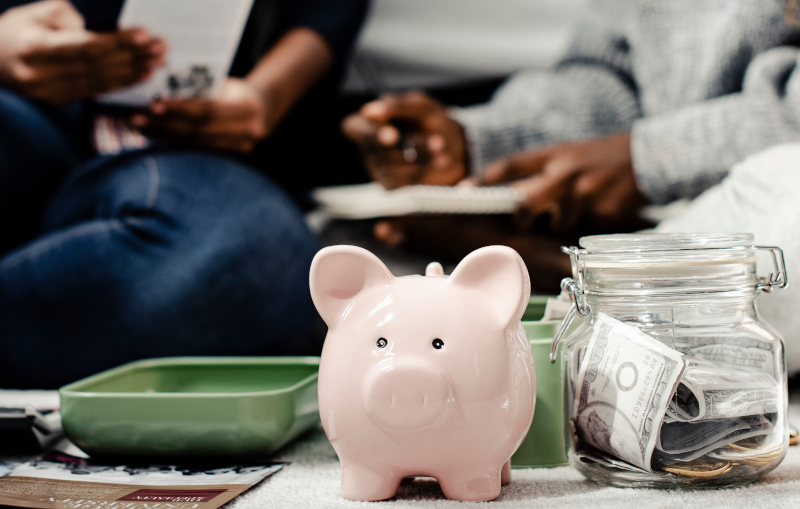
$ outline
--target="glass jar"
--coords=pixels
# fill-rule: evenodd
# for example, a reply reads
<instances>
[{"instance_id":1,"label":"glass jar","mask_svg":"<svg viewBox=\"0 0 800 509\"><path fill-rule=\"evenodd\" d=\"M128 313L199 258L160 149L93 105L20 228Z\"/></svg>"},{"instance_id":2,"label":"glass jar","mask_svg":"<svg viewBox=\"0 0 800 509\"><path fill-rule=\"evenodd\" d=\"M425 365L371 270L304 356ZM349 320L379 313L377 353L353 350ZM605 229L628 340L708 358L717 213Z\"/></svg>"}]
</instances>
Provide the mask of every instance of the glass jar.
<instances>
[{"instance_id":1,"label":"glass jar","mask_svg":"<svg viewBox=\"0 0 800 509\"><path fill-rule=\"evenodd\" d=\"M760 319L755 302L758 293L786 286L787 278L781 249L754 246L751 234L634 234L593 236L580 239L581 248L562 248L571 257L573 276L562 281L562 289L570 294L574 304L553 341L550 361L554 361L558 340L569 330L561 355L565 402L564 406L569 463L585 476L602 484L622 487L701 488L747 485L776 467L787 453L788 437L786 375L783 340L773 328ZM760 250L770 253L774 271L767 277L757 276L756 264ZM584 319L577 327L569 324L578 316Z\"/></svg>"}]
</instances>

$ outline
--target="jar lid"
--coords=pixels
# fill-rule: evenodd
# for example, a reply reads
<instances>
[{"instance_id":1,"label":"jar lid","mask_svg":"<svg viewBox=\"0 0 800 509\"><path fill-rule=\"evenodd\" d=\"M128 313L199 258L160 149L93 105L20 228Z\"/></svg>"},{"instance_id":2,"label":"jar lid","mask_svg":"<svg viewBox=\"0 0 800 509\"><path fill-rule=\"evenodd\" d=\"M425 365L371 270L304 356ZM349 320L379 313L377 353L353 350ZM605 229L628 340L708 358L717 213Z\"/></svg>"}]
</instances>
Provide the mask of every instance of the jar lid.
<instances>
[{"instance_id":1,"label":"jar lid","mask_svg":"<svg viewBox=\"0 0 800 509\"><path fill-rule=\"evenodd\" d=\"M639 233L633 234L598 235L580 238L580 246L585 249L580 258L583 266L587 268L651 268L688 267L708 265L722 265L748 263L757 261L756 250L753 245L753 235L748 233Z\"/></svg>"}]
</instances>

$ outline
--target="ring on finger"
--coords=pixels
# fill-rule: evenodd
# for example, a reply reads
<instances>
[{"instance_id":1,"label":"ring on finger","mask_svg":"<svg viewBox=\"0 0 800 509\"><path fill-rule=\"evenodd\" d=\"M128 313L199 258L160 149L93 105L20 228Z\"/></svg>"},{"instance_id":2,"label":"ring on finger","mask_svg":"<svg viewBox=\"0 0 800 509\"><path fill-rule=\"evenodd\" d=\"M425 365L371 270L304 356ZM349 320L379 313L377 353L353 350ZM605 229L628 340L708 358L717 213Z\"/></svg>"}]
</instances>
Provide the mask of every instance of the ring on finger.
<instances>
[{"instance_id":1,"label":"ring on finger","mask_svg":"<svg viewBox=\"0 0 800 509\"><path fill-rule=\"evenodd\" d=\"M402 152L404 160L408 163L415 163L419 156L415 142L409 138L405 138L401 144Z\"/></svg>"}]
</instances>

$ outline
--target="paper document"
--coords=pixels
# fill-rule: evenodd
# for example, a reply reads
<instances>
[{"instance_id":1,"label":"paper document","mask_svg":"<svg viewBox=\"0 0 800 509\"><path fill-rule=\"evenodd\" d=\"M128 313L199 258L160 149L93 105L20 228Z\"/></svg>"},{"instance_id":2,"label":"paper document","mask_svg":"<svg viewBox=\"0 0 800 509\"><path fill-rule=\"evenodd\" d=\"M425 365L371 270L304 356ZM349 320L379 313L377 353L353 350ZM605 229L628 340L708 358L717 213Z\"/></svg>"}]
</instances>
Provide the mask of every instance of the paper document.
<instances>
[{"instance_id":1,"label":"paper document","mask_svg":"<svg viewBox=\"0 0 800 509\"><path fill-rule=\"evenodd\" d=\"M510 187L485 187L413 185L391 190L387 190L377 183L321 188L314 191L313 196L322 209L334 217L350 219L361 219L404 215L418 213L441 214L489 214L512 213L524 197L524 191Z\"/></svg>"},{"instance_id":2,"label":"paper document","mask_svg":"<svg viewBox=\"0 0 800 509\"><path fill-rule=\"evenodd\" d=\"M161 68L147 81L125 89L102 95L98 100L103 103L137 107L147 105L156 97L184 99L215 96L219 91L226 78L254 0L126 0L117 25L122 29L137 27L145 28L153 35L163 38L168 44L167 64Z\"/></svg>"},{"instance_id":3,"label":"paper document","mask_svg":"<svg viewBox=\"0 0 800 509\"><path fill-rule=\"evenodd\" d=\"M41 458L22 463L0 463L0 504L19 507L50 509L216 509L283 467L284 463L263 463L259 465L226 465L181 467L172 465L104 465L60 453L50 453Z\"/></svg>"}]
</instances>

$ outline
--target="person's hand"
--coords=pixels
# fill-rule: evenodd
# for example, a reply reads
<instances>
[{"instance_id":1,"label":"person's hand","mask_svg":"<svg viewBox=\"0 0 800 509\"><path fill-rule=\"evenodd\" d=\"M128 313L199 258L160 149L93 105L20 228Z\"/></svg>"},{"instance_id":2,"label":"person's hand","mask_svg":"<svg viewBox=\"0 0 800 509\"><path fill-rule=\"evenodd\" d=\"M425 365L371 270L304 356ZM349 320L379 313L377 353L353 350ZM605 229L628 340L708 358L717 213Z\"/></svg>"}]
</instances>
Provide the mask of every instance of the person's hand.
<instances>
[{"instance_id":1,"label":"person's hand","mask_svg":"<svg viewBox=\"0 0 800 509\"><path fill-rule=\"evenodd\" d=\"M447 115L446 108L423 93L416 92L399 95L386 96L363 106L359 112L351 115L344 120L342 126L343 132L356 143L364 158L365 164L373 179L389 189L412 184L451 185L464 178L466 171L465 141L462 127Z\"/></svg>"},{"instance_id":2,"label":"person's hand","mask_svg":"<svg viewBox=\"0 0 800 509\"><path fill-rule=\"evenodd\" d=\"M246 80L235 78L228 78L223 87L219 97L212 99L175 100L169 99L154 102L146 111L133 115L130 120L132 125L142 130L144 134L169 138L177 142L195 147L245 153L253 150L255 144L267 136L274 126L270 119L268 104L264 95Z\"/></svg>"},{"instance_id":3,"label":"person's hand","mask_svg":"<svg viewBox=\"0 0 800 509\"><path fill-rule=\"evenodd\" d=\"M629 219L646 201L637 186L631 159L629 133L587 141L561 144L534 151L517 153L488 165L478 182L483 185L495 185L511 181L513 186L523 189L527 194L517 213L524 226L529 226L539 215L551 213L551 227L558 231L566 231L576 226L581 219L588 218L596 224L612 224Z\"/></svg>"},{"instance_id":4,"label":"person's hand","mask_svg":"<svg viewBox=\"0 0 800 509\"><path fill-rule=\"evenodd\" d=\"M155 67L162 64L166 47L163 41L153 38L145 30L133 29L110 33L94 33L85 30L83 18L67 0L44 0L7 10L0 17L0 83L30 98L56 104L89 97L136 83L146 78Z\"/></svg>"}]
</instances>

